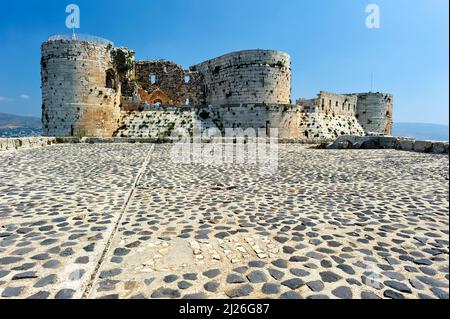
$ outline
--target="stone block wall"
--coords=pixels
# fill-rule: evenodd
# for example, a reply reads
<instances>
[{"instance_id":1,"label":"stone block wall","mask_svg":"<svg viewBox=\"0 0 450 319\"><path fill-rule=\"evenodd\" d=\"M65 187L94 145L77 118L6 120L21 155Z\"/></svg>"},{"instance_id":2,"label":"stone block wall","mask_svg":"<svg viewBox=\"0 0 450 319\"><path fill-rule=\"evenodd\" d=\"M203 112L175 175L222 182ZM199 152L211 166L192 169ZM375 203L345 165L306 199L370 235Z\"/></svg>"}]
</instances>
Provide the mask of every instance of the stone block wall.
<instances>
[{"instance_id":1,"label":"stone block wall","mask_svg":"<svg viewBox=\"0 0 450 319\"><path fill-rule=\"evenodd\" d=\"M357 96L352 94L339 94L321 91L315 99L301 99L297 100L296 104L303 107L304 111L313 113L315 112L325 114L329 116L336 116L340 115L345 116L355 116L356 112L357 104Z\"/></svg>"},{"instance_id":2,"label":"stone block wall","mask_svg":"<svg viewBox=\"0 0 450 319\"><path fill-rule=\"evenodd\" d=\"M357 94L357 102L356 117L366 133L367 134L373 134L392 135L393 121L393 97L391 94L379 93L361 93Z\"/></svg>"},{"instance_id":3,"label":"stone block wall","mask_svg":"<svg viewBox=\"0 0 450 319\"><path fill-rule=\"evenodd\" d=\"M333 139L341 135L346 134L363 135L364 133L362 129L354 117L346 116L333 116L320 113L311 113L305 112L297 106L291 105L262 105L248 104L239 106L205 109L203 112L207 111L211 113L210 119L204 120L200 119L205 128L216 126L221 130L225 128L242 128L266 129L266 133L272 128L278 128L278 137L282 139L292 139L307 142L312 142Z\"/></svg>"},{"instance_id":4,"label":"stone block wall","mask_svg":"<svg viewBox=\"0 0 450 319\"><path fill-rule=\"evenodd\" d=\"M262 129L268 134L272 128L278 129L278 139L289 139L306 142L320 142L324 140L333 140L338 136L346 134L357 135L363 135L364 131L354 117L341 115L335 117L321 113L305 113L300 107L292 105L276 105L244 104L242 105L226 105L219 108L210 106L193 108L175 107L159 109L155 108L142 111L124 112L121 127L114 135L120 137L150 138L169 137L178 129L184 130L192 135L194 129L201 131L211 128L217 128L224 134L226 129L240 129L245 130L250 128L255 130Z\"/></svg>"},{"instance_id":5,"label":"stone block wall","mask_svg":"<svg viewBox=\"0 0 450 319\"><path fill-rule=\"evenodd\" d=\"M355 116L356 112L357 104L357 95L338 94L322 91L318 94L317 103L318 111L330 115Z\"/></svg>"},{"instance_id":6,"label":"stone block wall","mask_svg":"<svg viewBox=\"0 0 450 319\"><path fill-rule=\"evenodd\" d=\"M57 139L53 137L24 137L22 138L0 138L0 151L11 151L20 149L35 148L42 147L50 145L57 143Z\"/></svg>"},{"instance_id":7,"label":"stone block wall","mask_svg":"<svg viewBox=\"0 0 450 319\"><path fill-rule=\"evenodd\" d=\"M144 137L164 137L177 127L192 129L199 122L205 127L232 128L279 129L279 137L284 139L315 140L332 139L344 134L359 135L365 133L392 134L392 95L377 93L351 94L337 94L321 91L314 100L298 100L297 105L291 105L291 62L288 54L270 50L249 50L230 53L194 66L187 70L175 63L163 60L135 62L132 52L124 48L118 49L107 43L75 40L56 40L46 41L42 46L41 74L42 78L42 116L44 135L50 136L105 137L117 136Z\"/></svg>"},{"instance_id":8,"label":"stone block wall","mask_svg":"<svg viewBox=\"0 0 450 319\"><path fill-rule=\"evenodd\" d=\"M197 72L186 70L181 66L175 63L167 61L141 61L136 63L135 72L135 80L138 85L137 94L141 100L149 104L174 105L199 105L204 104L204 99L203 84L201 75Z\"/></svg>"},{"instance_id":9,"label":"stone block wall","mask_svg":"<svg viewBox=\"0 0 450 319\"><path fill-rule=\"evenodd\" d=\"M291 104L291 63L289 55L282 52L267 50L248 50L231 53L199 64L191 67L191 71L197 71L202 74L205 87L206 99L205 103L209 105L220 106L226 104L264 103L269 104Z\"/></svg>"},{"instance_id":10,"label":"stone block wall","mask_svg":"<svg viewBox=\"0 0 450 319\"><path fill-rule=\"evenodd\" d=\"M355 117L352 116L340 115L333 116L322 113L305 113L300 122L300 129L303 133L305 139L309 141L320 142L334 139L342 135L351 135L362 136L364 135L364 131L357 121Z\"/></svg>"},{"instance_id":11,"label":"stone block wall","mask_svg":"<svg viewBox=\"0 0 450 319\"><path fill-rule=\"evenodd\" d=\"M449 154L449 142L429 141L423 141L405 137L381 136L362 136L342 135L325 147L329 149L392 149L406 151L411 151L423 153L444 154Z\"/></svg>"},{"instance_id":12,"label":"stone block wall","mask_svg":"<svg viewBox=\"0 0 450 319\"><path fill-rule=\"evenodd\" d=\"M172 107L161 109L153 108L153 109L142 111L126 111L122 112L122 120L119 128L113 136L117 137L144 138L165 138L170 137L175 130L180 129L184 130L192 134L193 126L193 120L195 117L195 112L192 108L178 107Z\"/></svg>"},{"instance_id":13,"label":"stone block wall","mask_svg":"<svg viewBox=\"0 0 450 319\"><path fill-rule=\"evenodd\" d=\"M42 116L44 135L51 136L111 136L117 127L120 116L120 85L112 62L110 45L72 40L58 40L45 42L42 46L41 75L42 79Z\"/></svg>"}]
</instances>

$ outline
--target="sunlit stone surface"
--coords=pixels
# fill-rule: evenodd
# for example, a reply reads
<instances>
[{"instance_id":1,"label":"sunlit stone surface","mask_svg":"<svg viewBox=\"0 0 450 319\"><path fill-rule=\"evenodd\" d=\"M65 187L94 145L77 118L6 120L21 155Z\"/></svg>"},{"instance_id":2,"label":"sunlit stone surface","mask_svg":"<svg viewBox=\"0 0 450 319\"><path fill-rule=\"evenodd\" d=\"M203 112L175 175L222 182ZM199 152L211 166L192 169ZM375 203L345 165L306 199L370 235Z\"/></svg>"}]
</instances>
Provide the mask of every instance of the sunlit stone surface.
<instances>
[{"instance_id":1,"label":"sunlit stone surface","mask_svg":"<svg viewBox=\"0 0 450 319\"><path fill-rule=\"evenodd\" d=\"M258 166L246 164L176 164L170 160L170 145L130 144L75 144L0 153L0 298L332 298L448 298L449 286L449 165L448 156L385 150L338 151L309 149L298 145L279 145L278 172L272 175L261 175Z\"/></svg>"}]
</instances>

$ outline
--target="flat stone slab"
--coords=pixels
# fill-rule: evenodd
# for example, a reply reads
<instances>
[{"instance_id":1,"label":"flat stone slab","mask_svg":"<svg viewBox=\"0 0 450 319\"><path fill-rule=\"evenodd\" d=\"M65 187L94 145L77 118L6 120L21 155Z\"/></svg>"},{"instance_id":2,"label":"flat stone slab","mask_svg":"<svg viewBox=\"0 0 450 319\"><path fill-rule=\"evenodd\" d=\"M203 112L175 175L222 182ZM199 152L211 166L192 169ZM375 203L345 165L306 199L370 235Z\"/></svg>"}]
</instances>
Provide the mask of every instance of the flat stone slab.
<instances>
[{"instance_id":1,"label":"flat stone slab","mask_svg":"<svg viewBox=\"0 0 450 319\"><path fill-rule=\"evenodd\" d=\"M0 153L0 298L64 299L73 298L183 298L188 299L221 298L345 299L350 298L448 298L449 288L449 201L449 156L391 150L320 150L294 144L279 144L278 170L272 174L262 174L257 165L229 164L208 165L204 163L178 164L170 159L171 144L102 144L64 144Z\"/></svg>"}]
</instances>

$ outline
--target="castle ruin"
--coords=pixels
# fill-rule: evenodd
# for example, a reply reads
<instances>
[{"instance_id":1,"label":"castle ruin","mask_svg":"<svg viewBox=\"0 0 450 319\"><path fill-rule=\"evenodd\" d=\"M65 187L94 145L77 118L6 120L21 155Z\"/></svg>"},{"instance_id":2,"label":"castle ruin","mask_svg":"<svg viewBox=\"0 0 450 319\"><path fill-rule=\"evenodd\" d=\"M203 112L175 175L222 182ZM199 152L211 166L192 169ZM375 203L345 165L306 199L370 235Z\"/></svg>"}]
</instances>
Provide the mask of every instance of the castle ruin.
<instances>
[{"instance_id":1,"label":"castle ruin","mask_svg":"<svg viewBox=\"0 0 450 319\"><path fill-rule=\"evenodd\" d=\"M223 132L225 128L261 129L277 128L280 138L312 142L333 139L341 135L392 134L393 96L385 93L335 94L321 91L313 100L300 99L293 104L291 94L291 60L287 53L269 50L249 50L230 53L193 66L188 69L169 61L135 61L134 52L125 48L116 48L111 42L97 38L79 36L75 39L63 36L53 36L42 45L41 73L42 77L42 119L45 136L152 137L168 137L174 134L175 129L184 129L192 134L195 127L203 129L214 127Z\"/></svg>"}]
</instances>

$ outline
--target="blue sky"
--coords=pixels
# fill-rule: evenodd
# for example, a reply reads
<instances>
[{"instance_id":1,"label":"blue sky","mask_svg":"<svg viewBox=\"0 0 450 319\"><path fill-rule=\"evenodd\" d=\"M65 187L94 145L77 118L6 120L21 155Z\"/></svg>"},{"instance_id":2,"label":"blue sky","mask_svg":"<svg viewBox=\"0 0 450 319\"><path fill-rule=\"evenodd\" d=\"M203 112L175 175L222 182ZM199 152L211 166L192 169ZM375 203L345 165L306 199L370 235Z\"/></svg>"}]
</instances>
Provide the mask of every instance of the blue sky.
<instances>
[{"instance_id":1,"label":"blue sky","mask_svg":"<svg viewBox=\"0 0 450 319\"><path fill-rule=\"evenodd\" d=\"M312 98L321 90L343 93L369 91L371 84L371 73L374 73L374 90L393 93L395 97L394 121L448 124L449 104L449 15L448 0L228 0L133 0L125 1L101 0L33 1L3 1L0 5L0 112L39 116L41 107L40 86L40 45L50 34L69 33L65 26L65 6L71 3L79 4L81 12L81 33L92 34L110 39L118 46L126 46L135 50L137 59L170 59L187 67L202 61L231 51L256 48L281 50L290 53L293 63L293 98ZM366 6L371 3L377 3L381 10L381 29L369 29L365 27Z\"/></svg>"}]
</instances>

